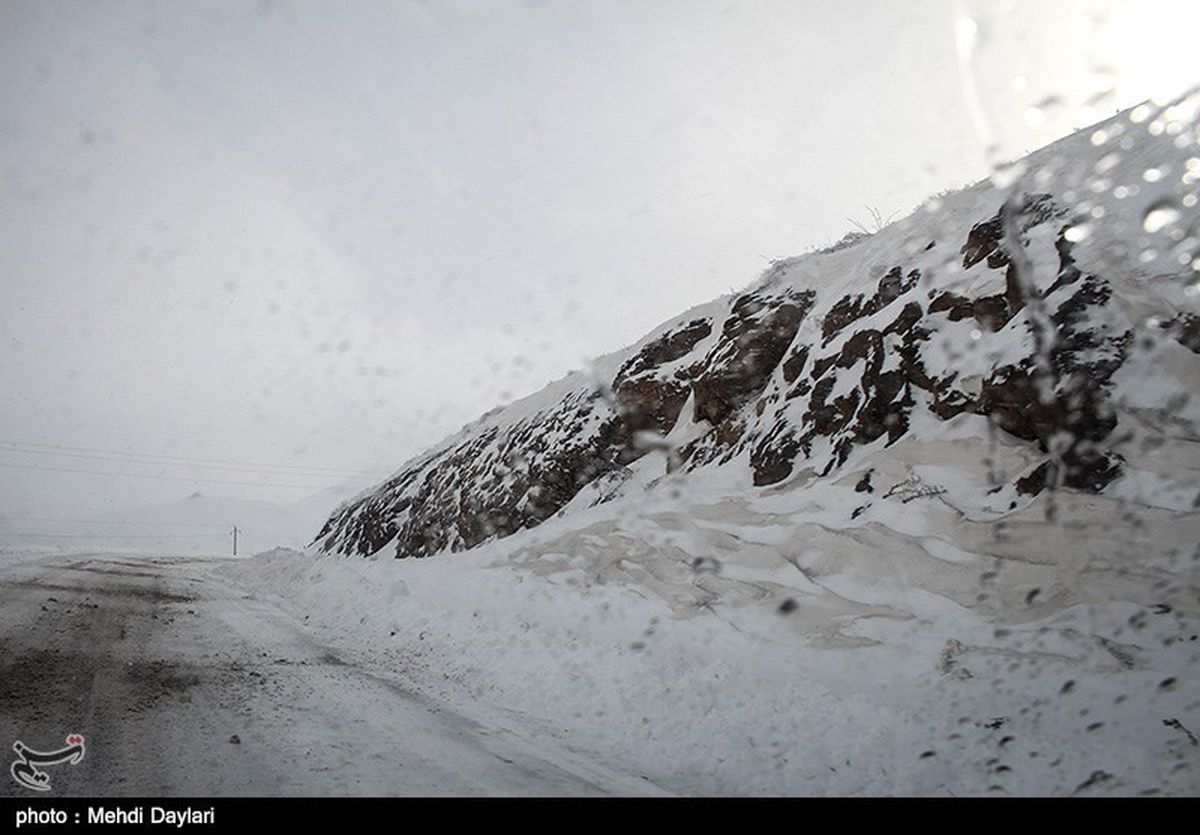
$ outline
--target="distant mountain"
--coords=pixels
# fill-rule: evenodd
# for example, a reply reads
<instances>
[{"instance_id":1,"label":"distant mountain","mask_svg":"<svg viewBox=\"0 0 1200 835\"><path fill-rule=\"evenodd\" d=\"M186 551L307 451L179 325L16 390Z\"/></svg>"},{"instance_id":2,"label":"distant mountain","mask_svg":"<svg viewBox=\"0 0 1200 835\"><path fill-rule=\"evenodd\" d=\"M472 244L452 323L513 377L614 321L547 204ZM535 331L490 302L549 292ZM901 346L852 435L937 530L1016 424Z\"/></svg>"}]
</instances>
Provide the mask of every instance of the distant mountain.
<instances>
[{"instance_id":1,"label":"distant mountain","mask_svg":"<svg viewBox=\"0 0 1200 835\"><path fill-rule=\"evenodd\" d=\"M1200 502L1196 484L1200 378L1200 211L1191 101L1165 110L1139 107L1041 149L995 177L937 199L873 235L851 235L827 249L776 262L748 289L695 308L661 325L636 344L507 407L491 412L335 510L314 540L321 551L420 557L461 550L608 502L628 502L669 489L721 491L742 497L770 496L848 479L864 502L889 502L898 508L917 498L940 495L960 513L990 521L1021 513L1048 490L1138 498L1171 512L1191 512ZM921 448L919 466L908 450Z\"/></svg>"}]
</instances>

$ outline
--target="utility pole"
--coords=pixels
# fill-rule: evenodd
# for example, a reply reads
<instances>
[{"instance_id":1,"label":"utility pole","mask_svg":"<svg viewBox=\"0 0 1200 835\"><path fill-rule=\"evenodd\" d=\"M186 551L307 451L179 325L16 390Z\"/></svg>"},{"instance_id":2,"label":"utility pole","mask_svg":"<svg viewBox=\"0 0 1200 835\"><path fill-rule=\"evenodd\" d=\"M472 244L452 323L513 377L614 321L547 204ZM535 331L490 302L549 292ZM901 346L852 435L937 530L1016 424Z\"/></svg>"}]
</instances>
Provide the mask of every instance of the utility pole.
<instances>
[{"instance_id":1,"label":"utility pole","mask_svg":"<svg viewBox=\"0 0 1200 835\"><path fill-rule=\"evenodd\" d=\"M232 530L233 540L233 556L237 556L238 533L239 533L238 527L235 525Z\"/></svg>"}]
</instances>

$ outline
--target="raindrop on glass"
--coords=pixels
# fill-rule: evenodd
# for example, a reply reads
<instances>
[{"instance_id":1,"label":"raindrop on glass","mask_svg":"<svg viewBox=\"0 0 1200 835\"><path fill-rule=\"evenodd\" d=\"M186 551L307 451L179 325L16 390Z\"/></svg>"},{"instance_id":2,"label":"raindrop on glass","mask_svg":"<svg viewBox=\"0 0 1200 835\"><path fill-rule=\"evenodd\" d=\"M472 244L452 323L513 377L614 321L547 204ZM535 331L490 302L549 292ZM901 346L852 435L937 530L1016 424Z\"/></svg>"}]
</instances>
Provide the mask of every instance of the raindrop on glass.
<instances>
[{"instance_id":1,"label":"raindrop on glass","mask_svg":"<svg viewBox=\"0 0 1200 835\"><path fill-rule=\"evenodd\" d=\"M1121 153L1113 152L1102 157L1095 164L1093 168L1096 173L1101 174L1107 173L1119 163L1121 159Z\"/></svg>"},{"instance_id":2,"label":"raindrop on glass","mask_svg":"<svg viewBox=\"0 0 1200 835\"><path fill-rule=\"evenodd\" d=\"M1086 222L1082 222L1069 227L1063 233L1065 239L1070 242L1075 243L1085 240L1091 235L1092 230L1090 224Z\"/></svg>"},{"instance_id":3,"label":"raindrop on glass","mask_svg":"<svg viewBox=\"0 0 1200 835\"><path fill-rule=\"evenodd\" d=\"M1027 108L1024 115L1026 123L1033 127L1038 127L1064 103L1058 96L1050 95Z\"/></svg>"},{"instance_id":4,"label":"raindrop on glass","mask_svg":"<svg viewBox=\"0 0 1200 835\"><path fill-rule=\"evenodd\" d=\"M1025 172L1025 164L1019 161L1012 163L1005 163L996 165L990 178L993 185L998 189L1006 189L1016 183L1022 177Z\"/></svg>"},{"instance_id":5,"label":"raindrop on glass","mask_svg":"<svg viewBox=\"0 0 1200 835\"><path fill-rule=\"evenodd\" d=\"M1148 206L1143 216L1143 227L1145 231L1152 234L1158 232L1175 223L1180 219L1180 212L1172 201L1164 199L1155 202Z\"/></svg>"},{"instance_id":6,"label":"raindrop on glass","mask_svg":"<svg viewBox=\"0 0 1200 835\"><path fill-rule=\"evenodd\" d=\"M1134 108L1130 113L1130 121L1136 124L1140 124L1150 118L1153 113L1153 108L1147 104L1143 104Z\"/></svg>"}]
</instances>

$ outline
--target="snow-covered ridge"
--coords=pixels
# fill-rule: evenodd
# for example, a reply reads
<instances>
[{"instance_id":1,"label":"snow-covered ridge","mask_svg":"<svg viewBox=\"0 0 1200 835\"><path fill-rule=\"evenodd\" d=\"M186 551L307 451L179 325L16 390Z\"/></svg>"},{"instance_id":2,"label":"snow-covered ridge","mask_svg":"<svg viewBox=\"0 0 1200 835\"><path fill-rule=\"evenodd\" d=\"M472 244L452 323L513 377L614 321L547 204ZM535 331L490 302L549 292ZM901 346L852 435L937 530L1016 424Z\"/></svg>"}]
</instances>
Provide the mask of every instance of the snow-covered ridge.
<instances>
[{"instance_id":1,"label":"snow-covered ridge","mask_svg":"<svg viewBox=\"0 0 1200 835\"><path fill-rule=\"evenodd\" d=\"M915 473L895 473L896 483L873 483L871 469L854 469L869 456L880 471L879 453L911 443L935 444L950 438L1019 445L1024 451L1019 470L1000 470L978 457L988 476L948 501L994 520L1021 511L1048 487L1098 493L1151 489L1162 507L1183 510L1195 499L1178 473L1190 471L1200 411L1190 397L1200 370L1195 260L1198 254L1200 161L1195 155L1194 100L1165 109L1136 108L1037 151L1000 176L955 193L854 244L777 262L749 289L693 309L661 325L636 344L523 400L488 414L335 511L314 543L327 552L421 556L469 548L589 506L654 490L668 479L674 487L724 483L742 495L804 488L849 474L877 501L901 502ZM1162 443L1145 441L1166 420L1181 445L1175 473L1164 471Z\"/></svg>"}]
</instances>

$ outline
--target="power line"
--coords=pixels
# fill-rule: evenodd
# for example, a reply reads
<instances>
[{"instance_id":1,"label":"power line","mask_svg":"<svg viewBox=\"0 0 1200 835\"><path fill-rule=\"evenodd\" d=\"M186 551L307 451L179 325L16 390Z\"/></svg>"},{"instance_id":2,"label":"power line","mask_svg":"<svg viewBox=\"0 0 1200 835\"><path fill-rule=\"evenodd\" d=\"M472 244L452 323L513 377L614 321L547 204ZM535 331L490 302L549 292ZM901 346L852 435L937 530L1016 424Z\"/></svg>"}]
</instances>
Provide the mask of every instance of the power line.
<instances>
[{"instance_id":1,"label":"power line","mask_svg":"<svg viewBox=\"0 0 1200 835\"><path fill-rule=\"evenodd\" d=\"M212 527L225 528L225 523L175 522L144 520L127 520L119 519L51 517L29 516L21 515L18 521L25 522L90 525L116 525L146 527ZM4 514L0 514L0 519L4 519Z\"/></svg>"},{"instance_id":2,"label":"power line","mask_svg":"<svg viewBox=\"0 0 1200 835\"><path fill-rule=\"evenodd\" d=\"M0 463L0 468L16 469L51 472L131 478L138 478L152 480L164 480L184 482L200 482L263 487L288 488L310 490L318 489L316 485L308 484L303 485L279 483L226 480L200 477L190 477L128 473L48 467L7 463Z\"/></svg>"},{"instance_id":3,"label":"power line","mask_svg":"<svg viewBox=\"0 0 1200 835\"><path fill-rule=\"evenodd\" d=\"M282 470L297 472L354 475L375 475L384 473L384 470L357 470L346 468L337 468L295 465L227 459L219 459L141 452L124 450L37 443L0 439L0 444L13 448L12 451L48 454L67 454L61 450L76 453L97 453L116 457L116 460L127 460L131 458L147 459L155 463L166 461L195 464L229 465Z\"/></svg>"},{"instance_id":4,"label":"power line","mask_svg":"<svg viewBox=\"0 0 1200 835\"><path fill-rule=\"evenodd\" d=\"M156 463L167 461L205 465L233 465L311 473L325 473L355 475L372 475L384 472L380 470L355 470L347 468L334 468L245 461L229 459L215 459L121 450L26 442L0 439L0 444L13 447L12 451L48 454L66 454L58 451L67 450L80 453L99 453L120 460L135 458L147 459Z\"/></svg>"},{"instance_id":5,"label":"power line","mask_svg":"<svg viewBox=\"0 0 1200 835\"><path fill-rule=\"evenodd\" d=\"M137 460L126 457L81 453L63 452L47 450L32 450L5 448L0 445L0 453L7 453L17 455L43 455L64 457L145 466L191 467L200 469L252 473L258 472L267 474L290 475L297 477L329 479L333 474L327 473L296 471L280 471L273 473L267 468L225 466L149 460Z\"/></svg>"}]
</instances>

